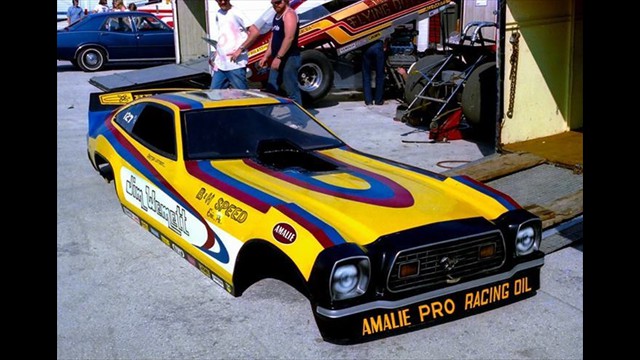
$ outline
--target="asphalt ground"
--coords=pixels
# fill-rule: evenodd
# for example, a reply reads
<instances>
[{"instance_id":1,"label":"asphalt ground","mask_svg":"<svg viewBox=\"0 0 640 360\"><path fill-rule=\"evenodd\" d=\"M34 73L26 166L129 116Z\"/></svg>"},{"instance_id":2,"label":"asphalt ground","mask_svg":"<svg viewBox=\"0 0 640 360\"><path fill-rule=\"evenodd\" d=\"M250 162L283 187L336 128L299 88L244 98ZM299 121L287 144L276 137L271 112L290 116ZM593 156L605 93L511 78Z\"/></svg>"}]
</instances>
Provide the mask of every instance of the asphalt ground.
<instances>
[{"instance_id":1,"label":"asphalt ground","mask_svg":"<svg viewBox=\"0 0 640 360\"><path fill-rule=\"evenodd\" d=\"M86 154L87 117L89 93L100 91L88 83L90 77L131 70L127 67L90 74L75 70L66 62L57 62L57 359L233 359L244 358L321 359L583 359L583 256L581 242L547 254L541 275L541 288L536 296L507 306L445 324L358 345L342 346L323 342L317 329L307 300L287 285L275 280L264 280L254 285L239 298L232 297L124 214L120 207L112 184L107 184L91 167ZM464 140L447 143L406 143L403 139L426 140L427 133L393 120L398 102L392 99L382 106L365 106L359 92L334 93L310 110L353 148L438 172L493 153L491 145Z\"/></svg>"}]
</instances>

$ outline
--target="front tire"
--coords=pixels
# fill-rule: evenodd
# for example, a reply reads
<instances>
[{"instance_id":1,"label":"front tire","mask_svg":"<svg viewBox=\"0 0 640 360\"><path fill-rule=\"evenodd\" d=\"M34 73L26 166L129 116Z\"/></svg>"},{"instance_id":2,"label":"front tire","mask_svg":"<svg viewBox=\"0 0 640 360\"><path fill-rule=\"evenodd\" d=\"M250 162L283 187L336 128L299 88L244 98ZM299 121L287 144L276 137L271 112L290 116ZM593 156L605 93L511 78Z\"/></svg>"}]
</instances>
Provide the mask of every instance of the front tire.
<instances>
[{"instance_id":1,"label":"front tire","mask_svg":"<svg viewBox=\"0 0 640 360\"><path fill-rule=\"evenodd\" d=\"M304 102L312 103L325 97L329 92L333 86L334 74L332 66L326 55L317 50L306 50L301 53L301 66L298 72L298 81Z\"/></svg>"},{"instance_id":2,"label":"front tire","mask_svg":"<svg viewBox=\"0 0 640 360\"><path fill-rule=\"evenodd\" d=\"M83 71L88 72L92 72L100 70L104 67L106 61L106 57L103 51L95 47L88 47L81 50L78 55L76 59L77 64Z\"/></svg>"}]
</instances>

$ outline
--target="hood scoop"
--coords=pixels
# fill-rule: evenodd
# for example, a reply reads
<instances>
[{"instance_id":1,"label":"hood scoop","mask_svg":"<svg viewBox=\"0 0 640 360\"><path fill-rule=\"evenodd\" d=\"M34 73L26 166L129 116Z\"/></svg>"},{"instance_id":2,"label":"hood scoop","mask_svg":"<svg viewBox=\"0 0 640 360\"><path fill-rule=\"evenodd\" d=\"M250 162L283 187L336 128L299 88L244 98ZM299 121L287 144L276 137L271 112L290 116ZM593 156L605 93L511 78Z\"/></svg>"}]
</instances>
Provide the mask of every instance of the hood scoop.
<instances>
[{"instance_id":1,"label":"hood scoop","mask_svg":"<svg viewBox=\"0 0 640 360\"><path fill-rule=\"evenodd\" d=\"M257 161L263 165L280 171L287 170L294 170L304 172L327 172L336 170L338 166L323 159L308 151L304 150L297 145L286 139L266 139L259 142L257 148Z\"/></svg>"}]
</instances>

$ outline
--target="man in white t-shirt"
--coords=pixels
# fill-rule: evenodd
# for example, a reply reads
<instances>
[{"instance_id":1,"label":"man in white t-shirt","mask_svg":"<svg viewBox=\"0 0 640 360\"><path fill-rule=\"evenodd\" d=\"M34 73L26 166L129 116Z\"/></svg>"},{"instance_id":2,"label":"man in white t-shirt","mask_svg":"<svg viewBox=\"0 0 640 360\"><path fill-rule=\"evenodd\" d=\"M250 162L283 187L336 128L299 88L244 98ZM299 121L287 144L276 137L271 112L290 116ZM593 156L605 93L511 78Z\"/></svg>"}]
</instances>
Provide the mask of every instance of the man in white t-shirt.
<instances>
[{"instance_id":1,"label":"man in white t-shirt","mask_svg":"<svg viewBox=\"0 0 640 360\"><path fill-rule=\"evenodd\" d=\"M216 42L214 58L212 65L212 79L210 88L217 89L232 87L240 89L248 89L248 81L246 75L246 68L248 60L248 54L247 49L255 40L258 36L259 32L255 25L249 23L245 15L231 5L230 0L216 0L220 10L216 13L212 29L212 39Z\"/></svg>"},{"instance_id":2,"label":"man in white t-shirt","mask_svg":"<svg viewBox=\"0 0 640 360\"><path fill-rule=\"evenodd\" d=\"M106 12L110 11L109 10L109 8L107 4L107 0L99 0L99 2L95 7L93 10L93 13Z\"/></svg>"}]
</instances>

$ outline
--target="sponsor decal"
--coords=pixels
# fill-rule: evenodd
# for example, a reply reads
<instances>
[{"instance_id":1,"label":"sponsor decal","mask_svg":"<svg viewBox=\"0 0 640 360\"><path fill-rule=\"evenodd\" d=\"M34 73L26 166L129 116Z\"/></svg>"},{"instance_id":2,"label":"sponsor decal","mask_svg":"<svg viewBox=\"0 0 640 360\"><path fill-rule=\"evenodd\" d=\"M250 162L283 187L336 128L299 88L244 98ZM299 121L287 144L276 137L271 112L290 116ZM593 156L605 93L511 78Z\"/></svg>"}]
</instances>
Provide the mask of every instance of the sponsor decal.
<instances>
[{"instance_id":1,"label":"sponsor decal","mask_svg":"<svg viewBox=\"0 0 640 360\"><path fill-rule=\"evenodd\" d=\"M168 246L171 247L171 241L165 236L161 234L160 236L160 240Z\"/></svg>"},{"instance_id":2,"label":"sponsor decal","mask_svg":"<svg viewBox=\"0 0 640 360\"><path fill-rule=\"evenodd\" d=\"M364 26L368 25L376 21L393 15L422 4L425 0L394 0L390 1L374 0L368 0L364 2L370 7L367 9L357 13L345 19L345 21L350 27L355 29ZM426 7L428 9L432 9L440 6L449 3L449 0L444 0Z\"/></svg>"},{"instance_id":3,"label":"sponsor decal","mask_svg":"<svg viewBox=\"0 0 640 360\"><path fill-rule=\"evenodd\" d=\"M199 200L203 201L206 205L210 205L211 201L215 198L215 194L213 193L207 193L206 189L202 188L201 188L196 195L196 199Z\"/></svg>"},{"instance_id":4,"label":"sponsor decal","mask_svg":"<svg viewBox=\"0 0 640 360\"><path fill-rule=\"evenodd\" d=\"M338 55L341 55L354 49L360 46L365 43L366 43L366 40L363 41L361 40L354 42L347 45L338 49L337 51Z\"/></svg>"},{"instance_id":5,"label":"sponsor decal","mask_svg":"<svg viewBox=\"0 0 640 360\"><path fill-rule=\"evenodd\" d=\"M239 223L242 223L246 221L248 217L248 212L244 210L238 206L227 201L220 197L214 206L214 209L218 211L217 215L211 208L207 212L207 217L220 223L220 218L222 214L231 219Z\"/></svg>"},{"instance_id":6,"label":"sponsor decal","mask_svg":"<svg viewBox=\"0 0 640 360\"><path fill-rule=\"evenodd\" d=\"M138 223L154 235L175 252L192 265L197 268L206 276L212 280L219 286L225 289L227 292L232 293L233 286L227 283L220 277L213 273L214 272L196 259L188 252L172 241L158 230L142 220L141 219ZM229 261L229 256L226 248L220 246L222 243L217 235L214 247L215 252L203 247L197 247L202 251L215 259L222 258L223 260L223 267ZM125 213L133 217L139 218L123 205L122 206Z\"/></svg>"},{"instance_id":7,"label":"sponsor decal","mask_svg":"<svg viewBox=\"0 0 640 360\"><path fill-rule=\"evenodd\" d=\"M279 242L287 245L292 243L296 240L297 234L294 228L290 225L286 223L279 223L274 226L272 230L272 234L275 240Z\"/></svg>"},{"instance_id":8,"label":"sponsor decal","mask_svg":"<svg viewBox=\"0 0 640 360\"><path fill-rule=\"evenodd\" d=\"M209 278L211 278L212 273L211 272L207 267L200 263L198 265L198 269L206 276Z\"/></svg>"},{"instance_id":9,"label":"sponsor decal","mask_svg":"<svg viewBox=\"0 0 640 360\"><path fill-rule=\"evenodd\" d=\"M200 245L205 243L207 239L207 231L205 225L171 197L150 182L138 176L126 168L122 168L120 184L123 186L123 192L126 200L135 205L152 218L161 223L165 223L167 227L178 235L186 239L193 244Z\"/></svg>"},{"instance_id":10,"label":"sponsor decal","mask_svg":"<svg viewBox=\"0 0 640 360\"><path fill-rule=\"evenodd\" d=\"M174 243L171 243L171 248L178 254L183 258L185 258L185 253L179 246Z\"/></svg>"},{"instance_id":11,"label":"sponsor decal","mask_svg":"<svg viewBox=\"0 0 640 360\"><path fill-rule=\"evenodd\" d=\"M162 166L166 166L165 165L164 161L154 156L153 154L149 153L146 157L149 162L154 162Z\"/></svg>"},{"instance_id":12,"label":"sponsor decal","mask_svg":"<svg viewBox=\"0 0 640 360\"><path fill-rule=\"evenodd\" d=\"M129 123L135 119L135 116L129 111L128 111L123 115L122 119L127 123Z\"/></svg>"},{"instance_id":13,"label":"sponsor decal","mask_svg":"<svg viewBox=\"0 0 640 360\"><path fill-rule=\"evenodd\" d=\"M223 213L219 212L216 213L213 209L209 208L206 215L209 219L216 222L216 223L221 224L222 214Z\"/></svg>"},{"instance_id":14,"label":"sponsor decal","mask_svg":"<svg viewBox=\"0 0 640 360\"><path fill-rule=\"evenodd\" d=\"M160 239L160 234L158 230L150 226L149 227L149 231L155 236Z\"/></svg>"},{"instance_id":15,"label":"sponsor decal","mask_svg":"<svg viewBox=\"0 0 640 360\"><path fill-rule=\"evenodd\" d=\"M133 94L130 92L119 92L117 93L113 93L101 95L99 97L100 103L103 105L122 105L127 104L137 99L147 97L154 95L152 92L147 93L143 93Z\"/></svg>"},{"instance_id":16,"label":"sponsor decal","mask_svg":"<svg viewBox=\"0 0 640 360\"><path fill-rule=\"evenodd\" d=\"M122 191L126 200L134 205L150 217L162 224L166 224L166 227L223 265L229 263L229 254L225 246L217 235L212 232L209 238L208 226L203 223L198 216L191 213L171 196L144 178L135 174L127 168L122 168L120 175L121 181L117 183L122 187ZM233 215L233 209L228 209L228 216L238 218L239 215Z\"/></svg>"},{"instance_id":17,"label":"sponsor decal","mask_svg":"<svg viewBox=\"0 0 640 360\"><path fill-rule=\"evenodd\" d=\"M195 267L197 267L197 263L196 259L193 258L190 254L186 253L186 259L189 263Z\"/></svg>"},{"instance_id":18,"label":"sponsor decal","mask_svg":"<svg viewBox=\"0 0 640 360\"><path fill-rule=\"evenodd\" d=\"M123 212L137 223L140 224L140 221L137 215L136 215L127 208L123 206L122 205L123 211Z\"/></svg>"},{"instance_id":19,"label":"sponsor decal","mask_svg":"<svg viewBox=\"0 0 640 360\"><path fill-rule=\"evenodd\" d=\"M133 96L131 92L122 92L120 93L114 93L102 95L99 96L100 103L103 105L120 105L127 104L133 101Z\"/></svg>"},{"instance_id":20,"label":"sponsor decal","mask_svg":"<svg viewBox=\"0 0 640 360\"><path fill-rule=\"evenodd\" d=\"M387 331L399 329L407 326L430 322L449 317L496 303L505 301L511 298L525 295L533 291L529 284L529 278L526 276L494 285L463 293L458 293L448 297L429 301L382 313L375 316L370 316L362 318L362 336L370 335Z\"/></svg>"},{"instance_id":21,"label":"sponsor decal","mask_svg":"<svg viewBox=\"0 0 640 360\"><path fill-rule=\"evenodd\" d=\"M211 273L211 278L213 281L215 283L220 286L220 287L225 288L225 284L223 280L219 277L213 273Z\"/></svg>"},{"instance_id":22,"label":"sponsor decal","mask_svg":"<svg viewBox=\"0 0 640 360\"><path fill-rule=\"evenodd\" d=\"M132 174L125 182L125 188L126 194L139 203L141 209L150 214L155 214L166 223L168 227L179 235L184 234L188 236L189 232L187 226L187 219L185 209L176 204L174 208L170 207L174 204L167 205L167 203L158 198L156 190L147 185L138 185L138 178Z\"/></svg>"}]
</instances>

